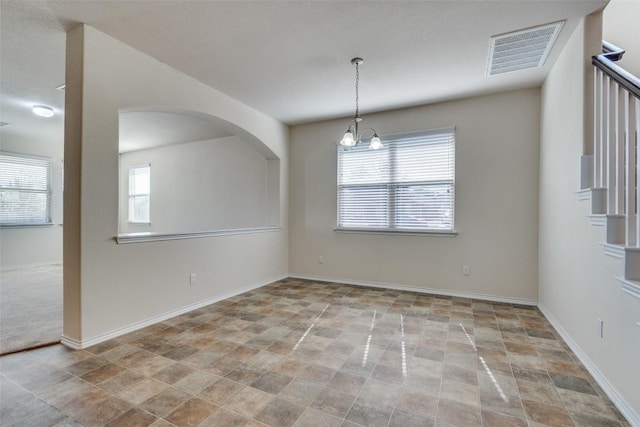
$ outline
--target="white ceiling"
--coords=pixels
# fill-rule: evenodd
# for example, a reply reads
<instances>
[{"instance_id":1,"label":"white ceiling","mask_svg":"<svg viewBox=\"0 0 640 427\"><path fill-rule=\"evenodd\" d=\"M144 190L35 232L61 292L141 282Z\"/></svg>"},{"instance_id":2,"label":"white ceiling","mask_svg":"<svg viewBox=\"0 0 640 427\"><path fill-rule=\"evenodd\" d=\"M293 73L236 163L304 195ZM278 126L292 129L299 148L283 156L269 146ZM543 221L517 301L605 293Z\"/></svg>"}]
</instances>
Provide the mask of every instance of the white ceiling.
<instances>
[{"instance_id":1,"label":"white ceiling","mask_svg":"<svg viewBox=\"0 0 640 427\"><path fill-rule=\"evenodd\" d=\"M0 4L1 90L0 121L13 123L1 132L30 136L61 131L64 94L54 89L64 81L65 32L82 21L287 124L296 124L352 115L354 107L354 68L349 62L354 55L363 57L360 86L361 111L365 113L511 89L539 86L581 17L605 6L606 1L270 1L14 1L2 0ZM567 21L544 68L486 77L486 69L490 36L561 20ZM52 119L35 118L29 108L35 103L49 105L59 113Z\"/></svg>"}]
</instances>

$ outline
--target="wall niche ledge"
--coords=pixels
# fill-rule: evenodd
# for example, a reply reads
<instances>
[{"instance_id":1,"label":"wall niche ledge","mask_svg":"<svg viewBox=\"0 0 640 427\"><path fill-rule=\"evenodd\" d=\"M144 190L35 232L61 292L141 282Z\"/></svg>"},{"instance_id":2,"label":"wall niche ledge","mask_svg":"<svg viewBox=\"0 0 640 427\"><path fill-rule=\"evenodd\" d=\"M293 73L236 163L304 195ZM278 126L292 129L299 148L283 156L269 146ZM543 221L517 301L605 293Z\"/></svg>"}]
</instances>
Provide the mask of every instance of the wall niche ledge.
<instances>
[{"instance_id":1,"label":"wall niche ledge","mask_svg":"<svg viewBox=\"0 0 640 427\"><path fill-rule=\"evenodd\" d=\"M282 230L282 226L266 226L262 227L258 227L234 229L229 229L205 231L178 233L160 233L146 232L122 234L115 236L115 240L119 244L143 243L160 241L177 240L201 238L248 234L253 234L271 232L277 232Z\"/></svg>"}]
</instances>

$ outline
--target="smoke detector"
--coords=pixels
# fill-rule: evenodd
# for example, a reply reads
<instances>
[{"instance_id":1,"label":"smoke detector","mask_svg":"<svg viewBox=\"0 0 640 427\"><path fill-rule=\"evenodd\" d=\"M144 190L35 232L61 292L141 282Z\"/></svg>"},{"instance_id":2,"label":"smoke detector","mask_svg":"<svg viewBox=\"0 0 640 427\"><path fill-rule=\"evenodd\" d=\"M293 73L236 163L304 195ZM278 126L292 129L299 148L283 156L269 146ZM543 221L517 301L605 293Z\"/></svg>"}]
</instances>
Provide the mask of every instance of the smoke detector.
<instances>
[{"instance_id":1,"label":"smoke detector","mask_svg":"<svg viewBox=\"0 0 640 427\"><path fill-rule=\"evenodd\" d=\"M507 73L522 70L542 67L556 40L565 21L561 21L540 26L503 34L491 37L487 74L489 76Z\"/></svg>"}]
</instances>

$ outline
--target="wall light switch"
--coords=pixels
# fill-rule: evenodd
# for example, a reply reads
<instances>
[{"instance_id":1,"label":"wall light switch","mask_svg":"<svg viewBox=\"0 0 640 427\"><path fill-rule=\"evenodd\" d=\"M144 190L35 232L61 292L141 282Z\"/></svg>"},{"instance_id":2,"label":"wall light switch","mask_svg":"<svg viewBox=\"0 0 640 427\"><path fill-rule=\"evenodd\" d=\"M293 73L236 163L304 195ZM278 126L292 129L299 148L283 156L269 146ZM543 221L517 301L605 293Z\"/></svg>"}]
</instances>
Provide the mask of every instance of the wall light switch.
<instances>
[{"instance_id":1,"label":"wall light switch","mask_svg":"<svg viewBox=\"0 0 640 427\"><path fill-rule=\"evenodd\" d=\"M191 285L195 285L197 282L197 278L196 273L190 273L190 283Z\"/></svg>"},{"instance_id":2,"label":"wall light switch","mask_svg":"<svg viewBox=\"0 0 640 427\"><path fill-rule=\"evenodd\" d=\"M604 334L604 322L602 319L598 319L598 328L599 328L598 332L600 337L603 338Z\"/></svg>"},{"instance_id":3,"label":"wall light switch","mask_svg":"<svg viewBox=\"0 0 640 427\"><path fill-rule=\"evenodd\" d=\"M463 275L468 276L470 275L470 267L465 265L462 270L463 274Z\"/></svg>"}]
</instances>

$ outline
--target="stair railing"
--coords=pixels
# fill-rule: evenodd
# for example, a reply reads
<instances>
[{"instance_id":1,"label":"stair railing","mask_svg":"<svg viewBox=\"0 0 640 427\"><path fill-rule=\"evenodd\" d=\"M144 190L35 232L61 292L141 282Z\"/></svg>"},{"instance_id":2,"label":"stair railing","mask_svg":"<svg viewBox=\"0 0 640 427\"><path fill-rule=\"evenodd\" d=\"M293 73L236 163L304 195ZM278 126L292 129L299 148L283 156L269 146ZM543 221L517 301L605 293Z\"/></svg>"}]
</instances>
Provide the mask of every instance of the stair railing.
<instances>
[{"instance_id":1,"label":"stair railing","mask_svg":"<svg viewBox=\"0 0 640 427\"><path fill-rule=\"evenodd\" d=\"M592 58L594 69L594 127L593 168L594 188L607 188L606 211L608 216L624 217L624 242L616 242L627 247L640 247L640 186L638 186L638 167L640 163L640 151L638 147L638 134L640 130L640 79L614 63L623 57L625 51L603 40L603 53Z\"/></svg>"}]
</instances>

